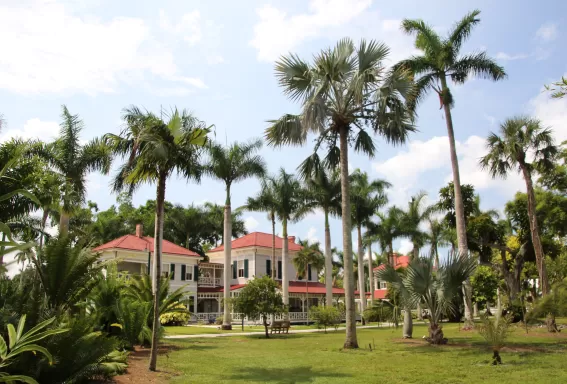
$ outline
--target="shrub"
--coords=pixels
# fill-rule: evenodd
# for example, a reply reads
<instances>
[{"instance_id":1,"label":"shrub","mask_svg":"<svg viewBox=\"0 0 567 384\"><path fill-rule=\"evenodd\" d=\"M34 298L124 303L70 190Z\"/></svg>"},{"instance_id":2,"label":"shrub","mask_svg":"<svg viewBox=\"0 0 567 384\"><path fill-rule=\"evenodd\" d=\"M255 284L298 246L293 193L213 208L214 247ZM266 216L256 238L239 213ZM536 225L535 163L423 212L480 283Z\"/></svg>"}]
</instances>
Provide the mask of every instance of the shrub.
<instances>
[{"instance_id":1,"label":"shrub","mask_svg":"<svg viewBox=\"0 0 567 384\"><path fill-rule=\"evenodd\" d=\"M511 314L507 316L496 316L496 318L493 322L486 314L481 317L483 324L477 327L479 333L486 341L493 350L493 359L492 364L495 365L502 364L501 358L499 352L504 346L505 341L508 335L509 335L510 327L513 317Z\"/></svg>"},{"instance_id":2,"label":"shrub","mask_svg":"<svg viewBox=\"0 0 567 384\"><path fill-rule=\"evenodd\" d=\"M160 323L163 325L185 325L189 321L191 316L190 312L186 308L186 306L182 303L178 303L174 308L182 310L185 310L185 312L171 312L160 315Z\"/></svg>"},{"instance_id":3,"label":"shrub","mask_svg":"<svg viewBox=\"0 0 567 384\"><path fill-rule=\"evenodd\" d=\"M326 334L328 326L334 326L336 330L342 319L341 313L338 308L334 307L329 307L320 305L315 307L310 308L310 319L314 321L317 324L318 328L324 328Z\"/></svg>"},{"instance_id":4,"label":"shrub","mask_svg":"<svg viewBox=\"0 0 567 384\"><path fill-rule=\"evenodd\" d=\"M147 324L147 319L150 312L150 303L131 301L123 297L116 305L115 311L119 323L114 325L121 329L120 336L124 343L124 347L129 350L133 349L134 345L151 345L151 330Z\"/></svg>"},{"instance_id":5,"label":"shrub","mask_svg":"<svg viewBox=\"0 0 567 384\"><path fill-rule=\"evenodd\" d=\"M369 308L364 312L364 316L367 321L372 322L391 322L395 323L394 314L394 310L393 306L388 301L380 301L375 302L373 307Z\"/></svg>"}]
</instances>

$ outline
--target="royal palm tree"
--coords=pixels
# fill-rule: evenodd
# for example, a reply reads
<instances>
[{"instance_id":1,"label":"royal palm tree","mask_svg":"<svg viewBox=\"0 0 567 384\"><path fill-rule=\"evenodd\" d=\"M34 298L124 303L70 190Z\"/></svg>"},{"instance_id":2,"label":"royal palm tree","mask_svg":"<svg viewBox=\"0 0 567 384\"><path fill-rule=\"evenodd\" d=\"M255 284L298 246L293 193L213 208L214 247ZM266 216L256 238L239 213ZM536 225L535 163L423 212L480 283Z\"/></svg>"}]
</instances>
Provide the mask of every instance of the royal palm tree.
<instances>
[{"instance_id":1,"label":"royal palm tree","mask_svg":"<svg viewBox=\"0 0 567 384\"><path fill-rule=\"evenodd\" d=\"M319 166L315 168L311 168L314 174L302 175L305 179L307 194L307 204L313 208L319 208L323 210L324 218L325 244L325 270L326 306L333 306L332 295L333 280L332 273L332 251L329 218L330 215L339 216L341 209L341 188L339 171L330 171L324 167ZM304 161L303 165L307 164Z\"/></svg>"},{"instance_id":2,"label":"royal palm tree","mask_svg":"<svg viewBox=\"0 0 567 384\"><path fill-rule=\"evenodd\" d=\"M115 154L125 158L125 162L119 169L113 183L113 189L118 192L124 190L132 192L143 183L157 183L154 241L154 253L152 269L154 301L152 340L149 369L155 372L157 361L157 350L159 326L159 306L158 293L160 289L161 264L166 183L168 178L176 173L188 179L199 180L202 173L201 156L204 148L208 141L207 136L211 129L192 115L185 111L180 112L176 109L166 116L167 121L148 111L143 111L135 106L124 110L123 119L127 125L120 135L108 134L104 137Z\"/></svg>"},{"instance_id":3,"label":"royal palm tree","mask_svg":"<svg viewBox=\"0 0 567 384\"><path fill-rule=\"evenodd\" d=\"M73 211L85 202L87 176L90 172L99 171L107 175L111 167L112 154L110 149L103 140L96 138L85 144L81 145L80 135L85 125L78 115L72 115L64 105L62 111L62 120L59 138L54 141L45 145L39 145L35 152L42 158L55 170L60 173L64 180L61 189L61 200L59 220L59 233L65 235L69 229L69 221Z\"/></svg>"},{"instance_id":4,"label":"royal palm tree","mask_svg":"<svg viewBox=\"0 0 567 384\"><path fill-rule=\"evenodd\" d=\"M558 152L554 142L552 129L543 127L540 121L534 118L520 116L508 119L501 124L499 135L493 132L488 136L486 146L489 153L480 159L480 164L483 169L487 169L493 178L500 177L504 178L515 168L522 174L525 181L528 199L528 214L532 243L534 248L542 293L546 296L550 291L543 251L536 214L536 203L532 177L535 172L543 172L552 168L554 159Z\"/></svg>"},{"instance_id":5,"label":"royal palm tree","mask_svg":"<svg viewBox=\"0 0 567 384\"><path fill-rule=\"evenodd\" d=\"M305 241L300 241L300 245L302 246L302 250L298 252L292 261L297 273L297 277L300 277L305 280L307 309L307 318L306 325L309 321L309 276L311 273L311 267L318 271L322 269L325 265L325 258L321 252L319 243L315 242L310 244L308 240Z\"/></svg>"},{"instance_id":6,"label":"royal palm tree","mask_svg":"<svg viewBox=\"0 0 567 384\"><path fill-rule=\"evenodd\" d=\"M272 225L272 245L271 268L271 278L276 280L276 253L275 242L276 232L275 228L276 222L276 213L278 205L276 192L274 189L273 177L261 179L261 188L259 193L253 198L249 197L246 204L242 209L253 211L267 212L268 218Z\"/></svg>"},{"instance_id":7,"label":"royal palm tree","mask_svg":"<svg viewBox=\"0 0 567 384\"><path fill-rule=\"evenodd\" d=\"M391 187L391 184L384 180L377 179L370 182L367 174L357 169L349 176L352 210L352 223L356 226L358 238L357 248L358 258L358 281L359 295L361 302L361 313L366 309L366 300L365 287L366 283L364 263L364 244L362 232L363 226L367 227L370 220L378 211L382 207L387 204L387 197L384 192L386 188Z\"/></svg>"},{"instance_id":8,"label":"royal palm tree","mask_svg":"<svg viewBox=\"0 0 567 384\"><path fill-rule=\"evenodd\" d=\"M459 250L463 255L468 251L465 220L457 155L451 110L454 104L453 96L447 83L447 77L456 84L464 84L469 77L473 76L497 81L505 78L506 74L503 68L487 56L486 52L482 52L465 55L460 54L461 46L469 37L474 26L480 22L478 16L481 11L475 10L465 16L451 28L446 38L441 38L432 27L421 20L403 20L402 29L408 34L416 36L415 45L423 54L414 56L400 62L394 67L409 70L415 77L415 87L408 101L410 109L414 110L425 97L430 90L434 90L439 97L440 107L444 109L449 141L455 196L455 203L456 223L459 245Z\"/></svg>"},{"instance_id":9,"label":"royal palm tree","mask_svg":"<svg viewBox=\"0 0 567 384\"><path fill-rule=\"evenodd\" d=\"M426 193L422 191L411 198L411 200L408 205L408 209L404 211L401 219L401 223L403 234L408 237L413 244L412 257L415 258L419 257L419 251L421 247L423 247L427 239L427 235L421 228L422 224L427 221L436 210L435 206L426 206L425 203Z\"/></svg>"},{"instance_id":10,"label":"royal palm tree","mask_svg":"<svg viewBox=\"0 0 567 384\"><path fill-rule=\"evenodd\" d=\"M230 290L226 287L230 287L231 276L229 272L231 265L231 242L232 236L231 189L232 185L251 177L260 177L264 176L266 167L263 158L255 153L262 148L262 141L258 139L243 144L235 143L226 148L218 144L212 145L209 149L210 160L205 169L208 174L213 177L224 182L226 195L224 210L224 228L223 233L224 255L224 296L223 305L224 309L222 330L232 330L230 315Z\"/></svg>"},{"instance_id":11,"label":"royal palm tree","mask_svg":"<svg viewBox=\"0 0 567 384\"><path fill-rule=\"evenodd\" d=\"M386 45L373 41L362 40L357 48L351 39L346 38L339 41L335 47L324 50L315 56L313 63L307 63L293 53L280 58L276 63L276 77L290 99L301 103L301 112L296 115L287 114L277 120L270 122L271 126L266 131L266 138L269 144L274 146L289 145L305 145L309 132L317 135L314 153L323 145L329 146L324 161L327 165L334 168L340 165L341 183L343 234L343 243L345 255L345 281L346 331L345 348L358 348L356 333L354 293L354 281L352 267L352 245L350 199L348 176L348 148L351 143L355 150L370 156L374 155L376 149L370 133L378 134L391 143L398 144L405 142L409 133L415 130L412 124L413 118L407 111L404 98L413 89L406 73L401 71L387 71L384 63L390 51Z\"/></svg>"},{"instance_id":12,"label":"royal palm tree","mask_svg":"<svg viewBox=\"0 0 567 384\"><path fill-rule=\"evenodd\" d=\"M387 263L391 265L395 266L394 251L393 243L395 239L403 236L403 233L401 223L403 211L393 205L385 213L379 212L376 214L379 220L378 224L370 225L368 227L367 233L368 241L378 242L382 250L386 252L388 256Z\"/></svg>"}]
</instances>

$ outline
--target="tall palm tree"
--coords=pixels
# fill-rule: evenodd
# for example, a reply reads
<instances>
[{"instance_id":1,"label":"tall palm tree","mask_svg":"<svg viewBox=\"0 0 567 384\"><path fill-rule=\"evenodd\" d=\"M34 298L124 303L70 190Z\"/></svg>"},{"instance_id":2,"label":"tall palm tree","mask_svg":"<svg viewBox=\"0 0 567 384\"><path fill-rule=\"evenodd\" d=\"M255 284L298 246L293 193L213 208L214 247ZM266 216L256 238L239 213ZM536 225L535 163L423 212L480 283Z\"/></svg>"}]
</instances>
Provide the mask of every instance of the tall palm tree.
<instances>
[{"instance_id":1,"label":"tall palm tree","mask_svg":"<svg viewBox=\"0 0 567 384\"><path fill-rule=\"evenodd\" d=\"M223 233L224 255L224 309L222 330L232 330L229 307L230 297L230 285L231 277L229 272L231 264L231 241L232 237L231 204L231 186L236 183L252 177L260 177L264 176L266 167L263 158L255 153L262 148L262 141L258 139L243 144L235 143L226 148L218 144L212 145L209 149L210 160L205 169L208 174L213 177L224 182L226 195L224 211L224 228Z\"/></svg>"},{"instance_id":2,"label":"tall palm tree","mask_svg":"<svg viewBox=\"0 0 567 384\"><path fill-rule=\"evenodd\" d=\"M364 262L364 248L362 230L363 226L367 227L370 220L378 211L382 207L388 202L387 197L384 192L386 188L392 187L391 184L384 180L377 179L372 181L369 180L368 174L357 169L350 176L352 216L353 223L356 227L358 236L357 250L358 256L358 275L359 295L361 302L361 310L363 313L366 308L366 301L365 286L366 284Z\"/></svg>"},{"instance_id":3,"label":"tall palm tree","mask_svg":"<svg viewBox=\"0 0 567 384\"><path fill-rule=\"evenodd\" d=\"M276 222L276 212L278 204L276 193L273 183L270 181L274 178L272 177L261 179L261 188L259 193L254 197L249 197L246 204L241 208L246 210L255 211L267 212L270 221L272 225L272 245L271 268L271 278L276 279L276 261L275 240L276 232L275 228Z\"/></svg>"},{"instance_id":4,"label":"tall palm tree","mask_svg":"<svg viewBox=\"0 0 567 384\"><path fill-rule=\"evenodd\" d=\"M443 238L443 224L439 220L430 218L428 220L429 225L429 229L426 235L427 242L430 244L430 250L429 255L434 259L435 263L435 267L439 267L439 257L438 246L444 246L447 244Z\"/></svg>"},{"instance_id":5,"label":"tall palm tree","mask_svg":"<svg viewBox=\"0 0 567 384\"><path fill-rule=\"evenodd\" d=\"M536 202L532 179L533 172L549 170L553 165L553 160L559 151L555 145L552 130L544 127L538 119L521 116L505 120L500 126L500 135L492 133L488 136L486 146L489 153L480 159L480 164L483 169L487 169L493 178L500 177L504 178L515 168L522 174L525 181L528 199L528 214L532 243L534 248L539 276L541 283L542 294L547 295L550 291L543 251L536 214Z\"/></svg>"},{"instance_id":6,"label":"tall palm tree","mask_svg":"<svg viewBox=\"0 0 567 384\"><path fill-rule=\"evenodd\" d=\"M301 112L296 115L287 114L275 121L271 121L271 126L265 131L268 144L275 146L288 145L305 145L309 132L317 135L314 153L323 145L327 145L328 151L324 161L330 168L340 166L341 178L343 241L345 256L345 281L346 331L345 348L357 348L356 325L354 295L354 283L352 267L352 245L350 199L348 176L348 148L351 143L355 150L370 156L374 155L376 149L371 136L367 130L384 137L389 143L398 144L405 142L409 133L415 130L412 124L412 116L407 113L404 97L411 91L412 86L406 73L399 71L387 71L384 63L390 51L386 45L373 41L362 40L357 48L351 39L346 38L339 41L335 47L324 50L314 57L314 63L309 63L292 54L280 58L276 63L276 75L281 86L290 99L301 103Z\"/></svg>"},{"instance_id":7,"label":"tall palm tree","mask_svg":"<svg viewBox=\"0 0 567 384\"><path fill-rule=\"evenodd\" d=\"M410 241L412 241L413 245L412 257L415 258L419 257L419 250L425 243L427 239L427 235L421 228L422 224L427 221L436 210L435 206L425 206L425 199L428 195L422 191L411 198L411 201L409 202L407 211L404 211L401 219L402 230L405 236L409 237Z\"/></svg>"},{"instance_id":8,"label":"tall palm tree","mask_svg":"<svg viewBox=\"0 0 567 384\"><path fill-rule=\"evenodd\" d=\"M460 55L461 46L469 37L474 26L480 22L478 16L481 11L475 10L465 16L452 27L445 38L440 37L436 31L422 20L403 20L402 29L408 34L416 36L415 44L416 48L422 51L422 55L412 57L399 63L394 67L409 70L415 77L416 85L409 100L409 106L413 111L431 89L438 94L440 105L444 110L449 140L455 198L456 223L459 245L459 251L463 254L468 251L465 220L457 155L451 110L454 104L453 96L447 83L447 77L456 84L463 84L471 76L489 79L496 81L504 79L506 74L503 68L483 52L465 55Z\"/></svg>"},{"instance_id":9,"label":"tall palm tree","mask_svg":"<svg viewBox=\"0 0 567 384\"><path fill-rule=\"evenodd\" d=\"M307 240L299 242L302 248L293 259L292 261L297 272L297 277L301 277L305 280L307 309L307 319L306 323L308 324L309 320L309 290L308 279L310 272L310 268L314 268L318 271L322 269L325 265L325 259L320 250L320 246L318 242L311 243Z\"/></svg>"},{"instance_id":10,"label":"tall palm tree","mask_svg":"<svg viewBox=\"0 0 567 384\"><path fill-rule=\"evenodd\" d=\"M387 252L388 258L387 263L391 265L395 266L393 241L397 238L403 236L402 226L401 223L403 212L402 210L392 205L385 213L379 212L377 214L379 220L379 224L370 225L368 226L367 235L370 241L375 241L379 243L381 249Z\"/></svg>"},{"instance_id":11,"label":"tall palm tree","mask_svg":"<svg viewBox=\"0 0 567 384\"><path fill-rule=\"evenodd\" d=\"M110 148L100 139L94 139L83 146L80 141L80 135L84 127L83 121L76 115L72 115L64 105L62 111L62 122L59 136L55 141L39 147L35 152L42 158L54 169L59 172L64 180L61 190L61 197L62 203L60 207L59 233L63 235L68 233L70 217L75 209L85 202L86 190L86 178L89 173L95 171L100 171L104 174L108 174L111 164L112 156Z\"/></svg>"},{"instance_id":12,"label":"tall palm tree","mask_svg":"<svg viewBox=\"0 0 567 384\"><path fill-rule=\"evenodd\" d=\"M154 241L154 255L152 268L154 303L151 351L149 369L155 372L157 361L157 351L159 323L159 307L158 292L160 292L165 192L167 179L177 173L188 179L200 180L202 169L200 162L202 151L208 141L208 134L211 128L186 111L180 112L176 109L166 116L167 121L148 111L143 111L135 106L124 110L123 119L127 125L120 135L108 134L104 137L116 155L123 157L126 161L120 168L113 182L113 190L118 191L126 190L132 192L143 183L157 183Z\"/></svg>"},{"instance_id":13,"label":"tall palm tree","mask_svg":"<svg viewBox=\"0 0 567 384\"><path fill-rule=\"evenodd\" d=\"M320 166L312 169L313 174L301 174L305 179L307 193L308 205L314 208L319 208L323 210L324 216L325 246L325 268L326 306L333 306L332 295L332 288L333 284L332 279L332 252L329 215L339 216L341 209L341 185L339 172L335 171L330 171L324 167ZM301 165L307 165L306 161Z\"/></svg>"}]
</instances>

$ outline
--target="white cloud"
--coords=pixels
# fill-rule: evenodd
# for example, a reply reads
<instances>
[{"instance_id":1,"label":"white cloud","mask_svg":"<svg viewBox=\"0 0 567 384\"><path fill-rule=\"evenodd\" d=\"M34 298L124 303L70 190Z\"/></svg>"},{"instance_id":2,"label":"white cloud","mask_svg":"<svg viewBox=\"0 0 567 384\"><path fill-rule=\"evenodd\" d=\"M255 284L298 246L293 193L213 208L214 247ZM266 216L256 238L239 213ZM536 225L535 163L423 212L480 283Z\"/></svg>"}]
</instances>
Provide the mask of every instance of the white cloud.
<instances>
[{"instance_id":1,"label":"white cloud","mask_svg":"<svg viewBox=\"0 0 567 384\"><path fill-rule=\"evenodd\" d=\"M500 60L507 61L511 61L515 60L524 59L530 56L530 55L522 53L518 54L508 54L504 52L498 52L495 56L495 58Z\"/></svg>"},{"instance_id":2,"label":"white cloud","mask_svg":"<svg viewBox=\"0 0 567 384\"><path fill-rule=\"evenodd\" d=\"M553 23L547 23L543 25L536 31L536 38L544 42L548 42L554 40L557 36L557 25Z\"/></svg>"},{"instance_id":3,"label":"white cloud","mask_svg":"<svg viewBox=\"0 0 567 384\"><path fill-rule=\"evenodd\" d=\"M266 5L256 10L258 16L260 20L254 27L254 37L249 43L258 51L257 56L260 61L274 61L279 55L287 53L306 40L321 36L326 29L339 27L348 23L371 6L371 0L310 0L307 13L289 15L284 11L270 5Z\"/></svg>"},{"instance_id":4,"label":"white cloud","mask_svg":"<svg viewBox=\"0 0 567 384\"><path fill-rule=\"evenodd\" d=\"M44 141L50 141L58 135L60 128L58 122L42 121L38 118L33 118L26 121L21 129L6 129L0 133L0 143L10 140L11 138L34 139L38 139Z\"/></svg>"},{"instance_id":5,"label":"white cloud","mask_svg":"<svg viewBox=\"0 0 567 384\"><path fill-rule=\"evenodd\" d=\"M144 75L149 74L170 81L183 77L179 72L171 52L151 35L149 26L142 19L130 17L116 17L104 21L88 15L80 16L74 14L64 3L53 0L32 0L24 3L16 2L0 5L0 34L2 38L2 54L0 58L0 88L19 93L85 93L90 94L115 92L120 84L137 84L144 83Z\"/></svg>"},{"instance_id":6,"label":"white cloud","mask_svg":"<svg viewBox=\"0 0 567 384\"><path fill-rule=\"evenodd\" d=\"M558 143L567 140L567 98L557 99L551 98L550 92L542 91L537 96L530 100L529 105L533 114L541 120L544 125L553 129L555 137Z\"/></svg>"},{"instance_id":7,"label":"white cloud","mask_svg":"<svg viewBox=\"0 0 567 384\"><path fill-rule=\"evenodd\" d=\"M220 64L225 62L225 60L223 56L219 55L211 55L207 57L207 63L210 65L215 65Z\"/></svg>"},{"instance_id":8,"label":"white cloud","mask_svg":"<svg viewBox=\"0 0 567 384\"><path fill-rule=\"evenodd\" d=\"M259 223L254 217L250 216L244 220L244 221L246 229L249 232L251 232L258 227Z\"/></svg>"},{"instance_id":9,"label":"white cloud","mask_svg":"<svg viewBox=\"0 0 567 384\"><path fill-rule=\"evenodd\" d=\"M317 229L314 227L310 227L309 229L306 237L309 242L310 243L314 243L319 241L316 235L317 233Z\"/></svg>"},{"instance_id":10,"label":"white cloud","mask_svg":"<svg viewBox=\"0 0 567 384\"><path fill-rule=\"evenodd\" d=\"M191 46L202 40L201 17L200 12L197 10L184 14L177 23L173 23L166 14L164 10L160 10L159 15L159 24L161 28L167 32L177 35L181 35L186 42Z\"/></svg>"},{"instance_id":11,"label":"white cloud","mask_svg":"<svg viewBox=\"0 0 567 384\"><path fill-rule=\"evenodd\" d=\"M403 238L405 239L401 239L400 244L398 249L398 253L403 254L401 255L406 255L413 250L413 244L410 240Z\"/></svg>"}]
</instances>

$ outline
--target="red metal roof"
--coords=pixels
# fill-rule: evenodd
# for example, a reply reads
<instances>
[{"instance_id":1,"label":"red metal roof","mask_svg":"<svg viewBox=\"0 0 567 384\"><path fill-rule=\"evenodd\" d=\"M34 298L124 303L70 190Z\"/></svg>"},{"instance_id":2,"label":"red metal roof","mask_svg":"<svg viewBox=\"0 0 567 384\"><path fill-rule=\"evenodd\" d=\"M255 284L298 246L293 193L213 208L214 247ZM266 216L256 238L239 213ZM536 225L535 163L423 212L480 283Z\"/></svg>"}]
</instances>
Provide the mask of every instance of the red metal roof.
<instances>
[{"instance_id":1,"label":"red metal roof","mask_svg":"<svg viewBox=\"0 0 567 384\"><path fill-rule=\"evenodd\" d=\"M272 234L259 232L253 232L240 238L239 238L232 241L231 244L232 249L235 249L249 247L259 247L272 248ZM302 249L301 245L297 244L293 241L295 237L288 237L288 249L291 251L299 251ZM276 236L275 239L275 249L282 249L283 242L283 238ZM218 252L224 250L224 245L220 246L210 250L209 252Z\"/></svg>"},{"instance_id":2,"label":"red metal roof","mask_svg":"<svg viewBox=\"0 0 567 384\"><path fill-rule=\"evenodd\" d=\"M94 252L98 252L109 249L119 249L139 251L153 252L154 246L154 238L146 236L139 237L134 235L126 235L99 246L93 249ZM169 254L193 257L201 257L200 255L192 251L177 245L167 240L163 240L162 251L165 254Z\"/></svg>"},{"instance_id":3,"label":"red metal roof","mask_svg":"<svg viewBox=\"0 0 567 384\"><path fill-rule=\"evenodd\" d=\"M385 299L387 293L387 289L381 289L379 290L375 290L374 293L374 299ZM371 293L370 292L366 292L366 296L368 299L371 295ZM359 293L358 289L356 292L355 290L355 296L360 296Z\"/></svg>"},{"instance_id":4,"label":"red metal roof","mask_svg":"<svg viewBox=\"0 0 567 384\"><path fill-rule=\"evenodd\" d=\"M394 257L395 261L395 265L394 268L396 269L402 267L407 267L409 264L410 260L410 256L406 256L396 255L395 253ZM376 267L372 270L376 271L379 270L386 268L384 264L383 264Z\"/></svg>"}]
</instances>

